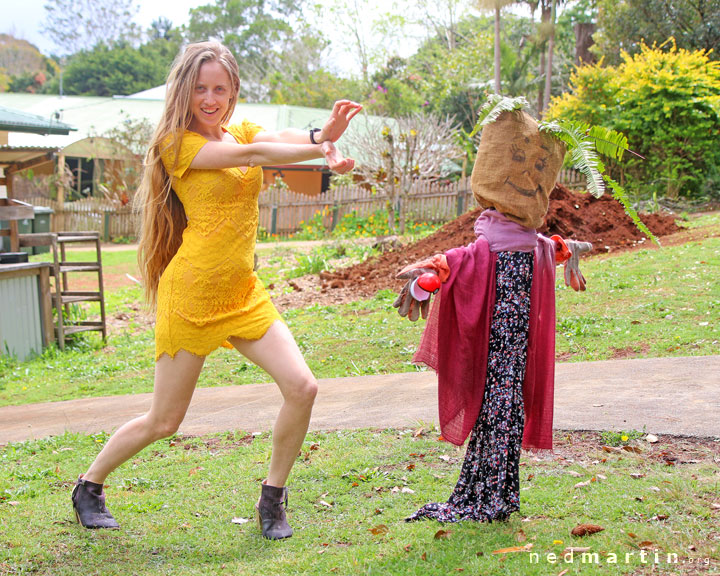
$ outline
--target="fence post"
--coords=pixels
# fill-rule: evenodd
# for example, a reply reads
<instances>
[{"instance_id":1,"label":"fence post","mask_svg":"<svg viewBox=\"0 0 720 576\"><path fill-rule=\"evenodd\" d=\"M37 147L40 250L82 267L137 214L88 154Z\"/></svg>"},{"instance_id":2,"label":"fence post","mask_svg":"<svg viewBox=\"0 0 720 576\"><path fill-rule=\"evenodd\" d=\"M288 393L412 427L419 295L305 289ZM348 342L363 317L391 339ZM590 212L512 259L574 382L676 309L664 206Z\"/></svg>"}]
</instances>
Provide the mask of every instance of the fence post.
<instances>
[{"instance_id":1,"label":"fence post","mask_svg":"<svg viewBox=\"0 0 720 576\"><path fill-rule=\"evenodd\" d=\"M464 213L465 195L465 189L459 189L457 195L457 207L456 212L458 218Z\"/></svg>"},{"instance_id":2,"label":"fence post","mask_svg":"<svg viewBox=\"0 0 720 576\"><path fill-rule=\"evenodd\" d=\"M333 204L332 210L332 214L331 231L334 231L338 223L339 217L340 206L337 202Z\"/></svg>"},{"instance_id":3,"label":"fence post","mask_svg":"<svg viewBox=\"0 0 720 576\"><path fill-rule=\"evenodd\" d=\"M271 214L271 227L270 234L274 236L277 232L277 216L278 206L275 204L272 205Z\"/></svg>"},{"instance_id":4,"label":"fence post","mask_svg":"<svg viewBox=\"0 0 720 576\"><path fill-rule=\"evenodd\" d=\"M110 238L110 229L111 211L104 211L104 229L103 238L104 242L109 242Z\"/></svg>"}]
</instances>

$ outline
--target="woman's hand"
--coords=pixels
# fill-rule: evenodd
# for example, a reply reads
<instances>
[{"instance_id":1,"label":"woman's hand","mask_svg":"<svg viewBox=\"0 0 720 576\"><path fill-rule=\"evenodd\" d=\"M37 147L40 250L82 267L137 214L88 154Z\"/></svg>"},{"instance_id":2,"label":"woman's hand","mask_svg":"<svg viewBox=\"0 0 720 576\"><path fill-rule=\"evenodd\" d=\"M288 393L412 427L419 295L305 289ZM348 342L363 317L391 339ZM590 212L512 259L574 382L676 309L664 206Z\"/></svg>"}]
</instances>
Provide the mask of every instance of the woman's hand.
<instances>
[{"instance_id":1,"label":"woman's hand","mask_svg":"<svg viewBox=\"0 0 720 576\"><path fill-rule=\"evenodd\" d=\"M318 143L326 141L336 142L342 135L347 128L351 119L362 110L362 105L349 100L340 100L335 102L332 112L328 120L315 138Z\"/></svg>"},{"instance_id":2,"label":"woman's hand","mask_svg":"<svg viewBox=\"0 0 720 576\"><path fill-rule=\"evenodd\" d=\"M329 169L339 174L344 174L350 171L354 168L354 161L355 160L343 157L342 153L338 150L332 142L328 140L321 145L321 149L328 165Z\"/></svg>"}]
</instances>

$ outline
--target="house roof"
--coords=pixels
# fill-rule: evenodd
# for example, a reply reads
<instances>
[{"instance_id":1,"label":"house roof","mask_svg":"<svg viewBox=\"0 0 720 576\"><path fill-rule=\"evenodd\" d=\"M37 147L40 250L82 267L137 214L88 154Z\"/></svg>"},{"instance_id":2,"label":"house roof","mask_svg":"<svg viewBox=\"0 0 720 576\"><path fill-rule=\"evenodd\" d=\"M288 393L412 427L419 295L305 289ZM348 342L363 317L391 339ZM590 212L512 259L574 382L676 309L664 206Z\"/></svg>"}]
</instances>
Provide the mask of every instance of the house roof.
<instances>
[{"instance_id":1,"label":"house roof","mask_svg":"<svg viewBox=\"0 0 720 576\"><path fill-rule=\"evenodd\" d=\"M61 135L67 135L72 131L77 130L73 127L57 120L51 115L49 120L45 117L0 105L0 131L27 133L42 135L54 134Z\"/></svg>"}]
</instances>

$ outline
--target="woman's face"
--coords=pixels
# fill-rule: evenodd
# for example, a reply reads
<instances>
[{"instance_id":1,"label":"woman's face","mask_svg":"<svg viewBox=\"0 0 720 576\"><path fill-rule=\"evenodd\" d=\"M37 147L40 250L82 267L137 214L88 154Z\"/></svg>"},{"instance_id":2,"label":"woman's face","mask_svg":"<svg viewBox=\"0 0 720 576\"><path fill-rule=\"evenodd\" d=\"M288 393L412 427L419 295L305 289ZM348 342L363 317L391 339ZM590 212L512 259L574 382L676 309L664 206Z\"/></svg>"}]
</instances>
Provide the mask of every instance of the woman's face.
<instances>
[{"instance_id":1,"label":"woman's face","mask_svg":"<svg viewBox=\"0 0 720 576\"><path fill-rule=\"evenodd\" d=\"M214 131L219 126L229 107L232 96L232 83L229 75L221 64L216 61L210 61L201 65L193 92L191 105L193 117L190 126L191 130L204 134Z\"/></svg>"}]
</instances>

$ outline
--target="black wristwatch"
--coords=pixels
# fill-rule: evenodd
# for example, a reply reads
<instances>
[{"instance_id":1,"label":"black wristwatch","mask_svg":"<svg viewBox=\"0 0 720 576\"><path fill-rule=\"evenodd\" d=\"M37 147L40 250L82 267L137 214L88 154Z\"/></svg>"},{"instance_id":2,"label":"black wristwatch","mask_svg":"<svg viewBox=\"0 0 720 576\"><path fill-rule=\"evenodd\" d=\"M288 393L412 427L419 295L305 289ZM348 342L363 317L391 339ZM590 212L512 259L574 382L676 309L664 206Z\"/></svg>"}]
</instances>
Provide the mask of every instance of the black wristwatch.
<instances>
[{"instance_id":1,"label":"black wristwatch","mask_svg":"<svg viewBox=\"0 0 720 576\"><path fill-rule=\"evenodd\" d=\"M311 128L309 134L311 143L316 145L320 143L315 140L315 133L319 132L322 130L319 128Z\"/></svg>"}]
</instances>

